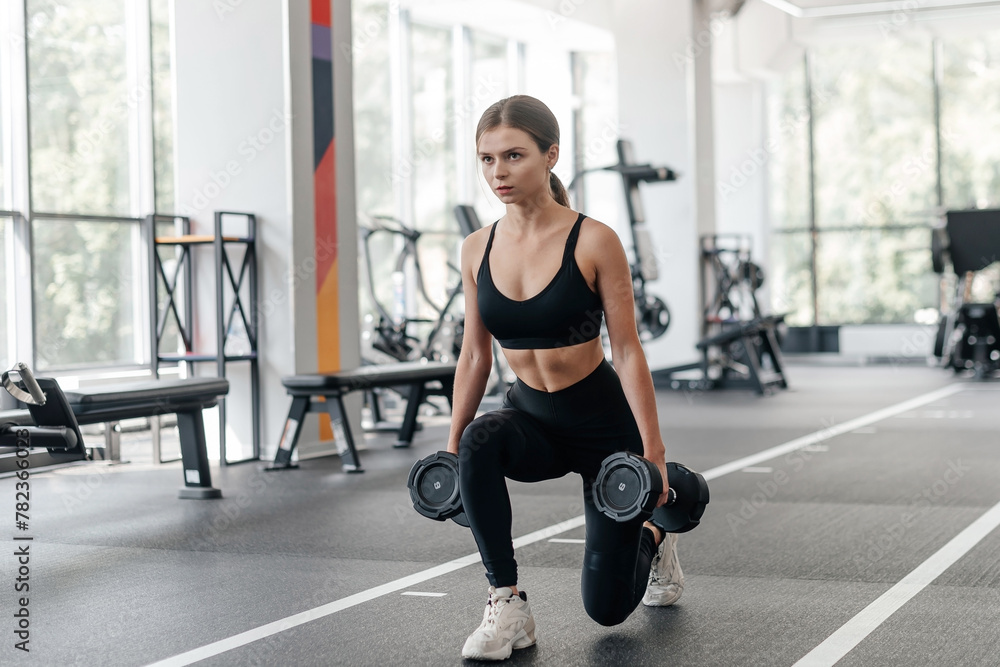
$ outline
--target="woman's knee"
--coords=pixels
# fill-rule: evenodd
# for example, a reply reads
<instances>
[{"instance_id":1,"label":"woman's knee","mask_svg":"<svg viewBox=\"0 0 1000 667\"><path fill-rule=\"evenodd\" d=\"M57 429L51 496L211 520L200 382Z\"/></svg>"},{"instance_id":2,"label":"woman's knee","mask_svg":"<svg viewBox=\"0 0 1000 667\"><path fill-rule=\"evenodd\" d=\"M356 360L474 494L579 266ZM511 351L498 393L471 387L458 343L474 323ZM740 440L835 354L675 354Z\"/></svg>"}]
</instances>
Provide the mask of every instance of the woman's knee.
<instances>
[{"instance_id":1,"label":"woman's knee","mask_svg":"<svg viewBox=\"0 0 1000 667\"><path fill-rule=\"evenodd\" d=\"M498 410L483 415L473 420L465 429L460 439L459 450L459 458L460 464L467 464L485 459L491 459L499 455L509 430L505 427L509 417Z\"/></svg>"},{"instance_id":2,"label":"woman's knee","mask_svg":"<svg viewBox=\"0 0 1000 667\"><path fill-rule=\"evenodd\" d=\"M588 615L596 622L605 626L612 626L624 622L636 607L633 584L635 573L636 551L628 547L608 552L597 552L590 549L585 550L581 584L581 589L584 607Z\"/></svg>"},{"instance_id":3,"label":"woman's knee","mask_svg":"<svg viewBox=\"0 0 1000 667\"><path fill-rule=\"evenodd\" d=\"M584 607L586 612L591 619L603 626L614 626L623 623L633 611L634 607L626 609L619 604L615 604L616 600L602 599L604 600L584 599Z\"/></svg>"}]
</instances>

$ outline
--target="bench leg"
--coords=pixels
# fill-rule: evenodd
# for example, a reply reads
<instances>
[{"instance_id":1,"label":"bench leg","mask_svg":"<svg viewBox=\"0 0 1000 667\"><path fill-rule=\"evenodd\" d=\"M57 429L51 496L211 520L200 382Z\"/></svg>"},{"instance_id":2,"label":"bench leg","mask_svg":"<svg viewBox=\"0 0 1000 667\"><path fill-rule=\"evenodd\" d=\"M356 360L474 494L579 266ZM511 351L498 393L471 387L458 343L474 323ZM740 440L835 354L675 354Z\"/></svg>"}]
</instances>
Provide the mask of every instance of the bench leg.
<instances>
[{"instance_id":1,"label":"bench leg","mask_svg":"<svg viewBox=\"0 0 1000 667\"><path fill-rule=\"evenodd\" d=\"M423 382L417 382L411 386L407 402L406 409L401 428L400 428L397 441L393 446L397 448L404 448L410 446L417 426L417 417L419 408L425 397L427 391Z\"/></svg>"},{"instance_id":2,"label":"bench leg","mask_svg":"<svg viewBox=\"0 0 1000 667\"><path fill-rule=\"evenodd\" d=\"M359 473L363 472L357 450L355 446L341 396L327 396L326 404L335 438L335 442L343 443L343 447L339 447L343 470L349 473Z\"/></svg>"},{"instance_id":3,"label":"bench leg","mask_svg":"<svg viewBox=\"0 0 1000 667\"><path fill-rule=\"evenodd\" d=\"M179 492L179 497L183 499L201 499L222 498L221 490L212 487L202 410L191 412L178 412L177 418L182 456L185 485Z\"/></svg>"},{"instance_id":4,"label":"bench leg","mask_svg":"<svg viewBox=\"0 0 1000 667\"><path fill-rule=\"evenodd\" d=\"M293 452L296 446L301 430L305 414L308 412L310 397L294 397L292 402L286 422L278 447L273 464L265 469L269 471L294 468L299 467L291 462Z\"/></svg>"}]
</instances>

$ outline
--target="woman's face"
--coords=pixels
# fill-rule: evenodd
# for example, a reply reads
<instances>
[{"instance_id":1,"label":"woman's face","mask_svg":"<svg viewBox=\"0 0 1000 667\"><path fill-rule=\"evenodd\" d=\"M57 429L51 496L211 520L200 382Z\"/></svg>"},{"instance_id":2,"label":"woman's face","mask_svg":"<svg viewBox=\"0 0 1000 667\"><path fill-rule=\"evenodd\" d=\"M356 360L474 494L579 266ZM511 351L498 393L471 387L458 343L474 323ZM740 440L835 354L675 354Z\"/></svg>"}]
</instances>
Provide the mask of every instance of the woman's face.
<instances>
[{"instance_id":1,"label":"woman's face","mask_svg":"<svg viewBox=\"0 0 1000 667\"><path fill-rule=\"evenodd\" d=\"M498 198L505 204L515 204L533 200L538 201L538 197L551 196L549 188L549 169L555 164L558 157L558 146L554 145L543 154L530 135L523 130L501 126L482 133L478 147L478 155L485 179Z\"/></svg>"}]
</instances>

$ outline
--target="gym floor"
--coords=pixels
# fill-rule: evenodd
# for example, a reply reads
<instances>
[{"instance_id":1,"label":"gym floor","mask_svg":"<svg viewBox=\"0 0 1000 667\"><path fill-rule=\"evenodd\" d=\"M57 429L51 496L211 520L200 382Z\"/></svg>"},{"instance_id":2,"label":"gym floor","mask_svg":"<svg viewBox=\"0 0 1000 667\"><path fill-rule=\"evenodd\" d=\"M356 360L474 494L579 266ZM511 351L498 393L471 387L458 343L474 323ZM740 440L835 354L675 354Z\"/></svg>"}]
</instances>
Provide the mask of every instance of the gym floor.
<instances>
[{"instance_id":1,"label":"gym floor","mask_svg":"<svg viewBox=\"0 0 1000 667\"><path fill-rule=\"evenodd\" d=\"M693 394L658 390L657 397L668 456L706 474L713 495L700 528L679 537L679 555L687 581L682 599L673 608L639 608L619 627L603 628L586 617L578 591L583 539L581 485L576 475L533 485L510 483L521 586L529 595L537 625L538 645L515 653L506 664L530 665L1000 665L1000 413L1000 383L958 379L940 369L912 366L808 366L793 362L788 369L790 389L762 398L742 389ZM435 523L413 512L404 483L412 462L442 447L448 418L430 417L409 450L392 449L390 435L369 435L361 455L365 474L344 475L335 456L304 461L299 469L268 473L256 462L212 471L222 501L179 500L180 464L82 465L31 477L30 654L14 649L16 556L10 536L1 562L4 586L0 661L7 665L460 665L462 643L480 621L488 587L470 531L451 522ZM9 508L14 502L14 479L0 480Z\"/></svg>"}]
</instances>

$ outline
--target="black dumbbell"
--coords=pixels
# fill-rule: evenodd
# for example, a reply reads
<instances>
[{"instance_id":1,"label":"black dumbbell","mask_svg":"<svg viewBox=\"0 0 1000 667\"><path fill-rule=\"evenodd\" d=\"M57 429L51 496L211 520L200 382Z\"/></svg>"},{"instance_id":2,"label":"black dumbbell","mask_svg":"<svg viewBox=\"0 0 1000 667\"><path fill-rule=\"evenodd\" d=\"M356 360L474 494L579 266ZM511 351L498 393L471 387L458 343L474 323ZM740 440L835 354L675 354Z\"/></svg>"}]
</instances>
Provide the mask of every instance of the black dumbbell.
<instances>
[{"instance_id":1,"label":"black dumbbell","mask_svg":"<svg viewBox=\"0 0 1000 667\"><path fill-rule=\"evenodd\" d=\"M423 516L439 521L444 521L450 518L457 524L468 527L469 523L463 510L460 496L458 459L456 455L445 451L438 451L416 462L409 473L407 484L414 509Z\"/></svg>"},{"instance_id":2,"label":"black dumbbell","mask_svg":"<svg viewBox=\"0 0 1000 667\"><path fill-rule=\"evenodd\" d=\"M697 526L709 501L709 488L703 476L678 463L666 462L669 486L673 492L667 504L659 508L654 507L662 491L662 481L657 467L651 462L636 454L629 452L619 452L609 456L604 460L592 486L592 496L597 509L615 521L624 522L640 517L644 520L648 519L656 512L655 522L669 532L677 533L686 532Z\"/></svg>"}]
</instances>

